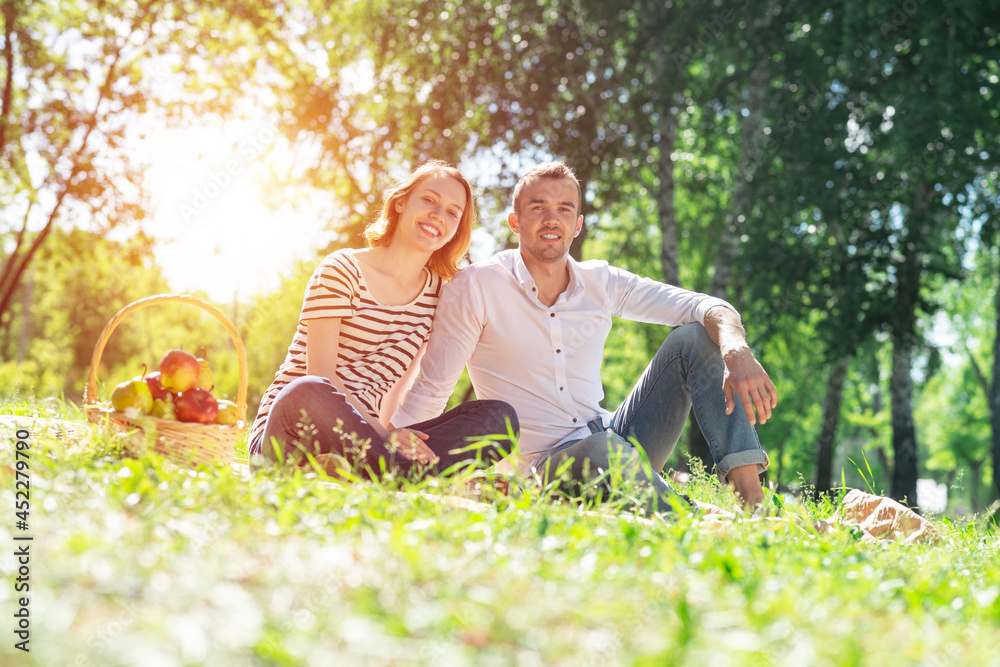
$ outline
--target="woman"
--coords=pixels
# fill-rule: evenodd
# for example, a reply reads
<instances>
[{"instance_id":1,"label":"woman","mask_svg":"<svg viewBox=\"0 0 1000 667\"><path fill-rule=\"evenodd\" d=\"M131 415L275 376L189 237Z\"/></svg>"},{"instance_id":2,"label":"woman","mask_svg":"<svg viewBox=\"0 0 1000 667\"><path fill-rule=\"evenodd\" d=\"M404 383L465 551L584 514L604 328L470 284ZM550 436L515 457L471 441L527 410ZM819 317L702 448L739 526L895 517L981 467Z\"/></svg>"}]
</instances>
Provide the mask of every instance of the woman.
<instances>
[{"instance_id":1,"label":"woman","mask_svg":"<svg viewBox=\"0 0 1000 667\"><path fill-rule=\"evenodd\" d=\"M509 428L517 429L517 416L508 404L498 401L475 401L461 405L435 419L397 429L388 420L415 379L443 282L458 272L457 264L468 249L476 213L471 187L456 168L435 160L418 168L410 177L384 194L381 213L364 231L370 248L340 250L328 255L314 272L305 293L297 329L277 376L263 397L250 436L249 454L254 462L289 460L304 463L306 453L324 459L344 457L357 473L370 477L386 470L406 474L446 470L454 464L471 459L494 463L511 449L508 439L494 440L478 450L457 452L487 435L506 435Z\"/></svg>"}]
</instances>

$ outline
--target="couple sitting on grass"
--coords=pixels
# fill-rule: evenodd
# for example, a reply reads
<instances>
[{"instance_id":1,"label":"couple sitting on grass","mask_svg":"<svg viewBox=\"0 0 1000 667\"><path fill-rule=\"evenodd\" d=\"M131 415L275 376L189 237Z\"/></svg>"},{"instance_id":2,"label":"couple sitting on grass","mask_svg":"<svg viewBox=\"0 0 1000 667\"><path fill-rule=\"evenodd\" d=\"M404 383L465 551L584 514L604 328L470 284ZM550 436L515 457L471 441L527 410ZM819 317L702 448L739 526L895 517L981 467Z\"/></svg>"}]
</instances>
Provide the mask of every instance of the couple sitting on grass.
<instances>
[{"instance_id":1,"label":"couple sitting on grass","mask_svg":"<svg viewBox=\"0 0 1000 667\"><path fill-rule=\"evenodd\" d=\"M764 500L759 476L769 464L752 424L766 421L777 401L777 391L747 345L739 314L725 301L640 277L599 260L577 262L569 256L570 245L582 228L582 191L574 172L562 163L544 163L530 170L517 184L508 221L519 245L458 271L457 263L467 251L477 210L469 182L452 166L431 161L385 194L381 215L366 228L367 250L339 250L326 257L309 281L295 335L274 381L263 396L248 448L255 464L335 458L365 476L393 473L416 476L437 473L470 459L490 466L517 448L515 464L522 475L569 475L580 489L603 471L617 471L650 490L647 511L669 509L676 495L660 474L676 444L692 406L712 452L716 473L750 509ZM602 408L601 363L613 316L674 327L624 402L613 413ZM465 365L478 399L443 412Z\"/></svg>"}]
</instances>

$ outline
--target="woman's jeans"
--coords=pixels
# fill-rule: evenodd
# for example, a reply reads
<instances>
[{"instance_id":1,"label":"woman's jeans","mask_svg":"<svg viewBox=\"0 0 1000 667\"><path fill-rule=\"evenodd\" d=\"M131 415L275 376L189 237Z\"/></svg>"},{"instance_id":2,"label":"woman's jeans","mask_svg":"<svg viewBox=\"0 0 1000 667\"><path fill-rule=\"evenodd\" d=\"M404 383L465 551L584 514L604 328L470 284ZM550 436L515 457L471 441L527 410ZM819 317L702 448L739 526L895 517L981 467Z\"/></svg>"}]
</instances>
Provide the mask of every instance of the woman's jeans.
<instances>
[{"instance_id":1,"label":"woman's jeans","mask_svg":"<svg viewBox=\"0 0 1000 667\"><path fill-rule=\"evenodd\" d=\"M429 474L439 474L458 464L492 465L508 454L513 446L509 434L517 435L519 426L515 410L506 402L487 400L467 402L433 419L408 426L429 436L425 443L440 458L435 464L423 464L411 461L399 453L395 445L384 440L328 379L317 376L303 376L289 383L275 396L261 439L250 444L251 461L271 461L294 459L301 463L304 455L335 454L345 458L356 473L366 477L376 477L385 471L413 478Z\"/></svg>"},{"instance_id":2,"label":"woman's jeans","mask_svg":"<svg viewBox=\"0 0 1000 667\"><path fill-rule=\"evenodd\" d=\"M568 441L539 456L532 467L550 476L563 465L575 480L587 481L603 471L612 471L655 488L655 496L647 508L657 509L656 499L666 500L677 495L659 474L677 443L691 408L705 436L715 463L715 472L724 483L732 468L757 463L759 473L767 469L768 459L738 397L732 414L726 414L723 387L724 364L719 350L701 324L689 324L676 329L668 336L626 399L613 414L606 429L592 426L592 434L582 439ZM631 444L633 440L641 445L641 451Z\"/></svg>"}]
</instances>

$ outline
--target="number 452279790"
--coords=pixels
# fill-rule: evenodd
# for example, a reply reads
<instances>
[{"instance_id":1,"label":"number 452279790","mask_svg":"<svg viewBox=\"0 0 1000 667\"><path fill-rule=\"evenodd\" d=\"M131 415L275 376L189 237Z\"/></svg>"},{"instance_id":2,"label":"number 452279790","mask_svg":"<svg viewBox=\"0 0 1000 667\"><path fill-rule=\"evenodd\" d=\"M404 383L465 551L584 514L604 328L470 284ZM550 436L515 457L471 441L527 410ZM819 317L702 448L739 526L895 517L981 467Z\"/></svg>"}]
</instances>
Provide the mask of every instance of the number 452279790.
<instances>
[{"instance_id":1,"label":"number 452279790","mask_svg":"<svg viewBox=\"0 0 1000 667\"><path fill-rule=\"evenodd\" d=\"M30 450L30 446L27 440L30 434L24 429L17 431L16 454L15 459L16 481L16 515L18 520L17 527L22 530L27 530L27 524L30 508L30 474L28 450Z\"/></svg>"}]
</instances>

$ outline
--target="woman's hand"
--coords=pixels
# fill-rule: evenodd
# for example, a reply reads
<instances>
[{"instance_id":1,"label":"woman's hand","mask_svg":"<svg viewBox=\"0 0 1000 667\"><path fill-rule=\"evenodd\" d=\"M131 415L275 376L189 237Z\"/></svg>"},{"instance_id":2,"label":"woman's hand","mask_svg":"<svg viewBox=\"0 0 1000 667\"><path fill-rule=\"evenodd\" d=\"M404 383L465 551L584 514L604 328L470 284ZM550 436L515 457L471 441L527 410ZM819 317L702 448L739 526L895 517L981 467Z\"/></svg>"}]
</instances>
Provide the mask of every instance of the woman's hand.
<instances>
[{"instance_id":1,"label":"woman's hand","mask_svg":"<svg viewBox=\"0 0 1000 667\"><path fill-rule=\"evenodd\" d=\"M388 448L393 452L393 448L404 457L409 460L428 465L438 462L438 457L428 446L425 442L429 436L423 432L403 427L392 430L388 434Z\"/></svg>"}]
</instances>

